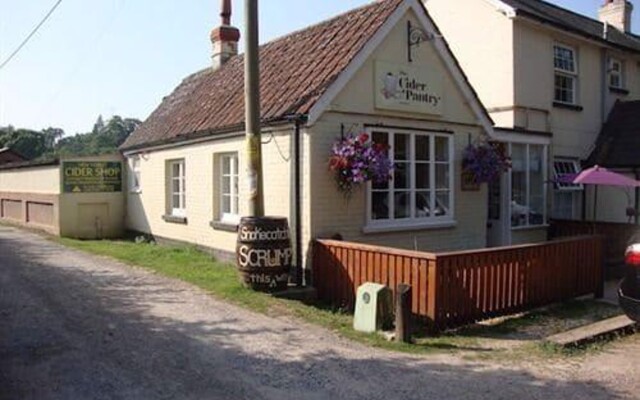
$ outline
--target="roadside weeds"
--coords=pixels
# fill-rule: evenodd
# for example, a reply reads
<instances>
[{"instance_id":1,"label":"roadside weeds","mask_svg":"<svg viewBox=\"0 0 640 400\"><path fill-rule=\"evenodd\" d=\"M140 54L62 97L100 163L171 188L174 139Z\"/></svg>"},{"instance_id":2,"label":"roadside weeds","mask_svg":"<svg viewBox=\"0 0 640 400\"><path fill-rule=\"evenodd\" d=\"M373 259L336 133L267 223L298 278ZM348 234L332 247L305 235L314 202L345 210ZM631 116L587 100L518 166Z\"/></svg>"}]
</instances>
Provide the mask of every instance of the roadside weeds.
<instances>
[{"instance_id":1,"label":"roadside weeds","mask_svg":"<svg viewBox=\"0 0 640 400\"><path fill-rule=\"evenodd\" d=\"M210 255L200 251L193 246L162 246L146 242L140 243L124 240L101 240L89 241L49 237L50 239L68 247L94 254L116 259L129 265L146 268L164 276L181 280L195 285L220 299L266 315L293 317L331 330L346 338L374 347L414 354L457 353L468 359L498 359L502 361L516 361L523 358L578 358L607 348L613 338L604 339L580 348L567 350L544 344L540 340L549 335L619 314L620 310L615 306L592 300L576 300L489 322L475 325L444 333L438 337L416 336L414 344L390 342L378 334L363 334L352 329L352 314L320 304L305 304L299 301L282 299L245 289L239 281L236 269L233 265L213 260Z\"/></svg>"}]
</instances>

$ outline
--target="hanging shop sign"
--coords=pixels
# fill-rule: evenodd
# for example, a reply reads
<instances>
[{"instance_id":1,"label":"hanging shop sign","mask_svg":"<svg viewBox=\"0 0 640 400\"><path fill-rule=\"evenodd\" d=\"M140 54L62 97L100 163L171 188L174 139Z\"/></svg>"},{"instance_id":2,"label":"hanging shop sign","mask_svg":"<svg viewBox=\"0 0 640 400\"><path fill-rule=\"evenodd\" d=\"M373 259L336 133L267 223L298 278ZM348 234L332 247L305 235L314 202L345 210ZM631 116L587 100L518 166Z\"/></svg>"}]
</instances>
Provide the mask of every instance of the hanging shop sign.
<instances>
[{"instance_id":1,"label":"hanging shop sign","mask_svg":"<svg viewBox=\"0 0 640 400\"><path fill-rule=\"evenodd\" d=\"M441 115L443 111L443 78L439 73L428 66L411 66L380 61L377 61L375 67L375 102L376 108L381 109L437 115Z\"/></svg>"},{"instance_id":2,"label":"hanging shop sign","mask_svg":"<svg viewBox=\"0 0 640 400\"><path fill-rule=\"evenodd\" d=\"M82 162L71 161L67 162L63 162L62 175L63 173L63 193L95 193L118 192L122 191L122 162L108 162L84 161Z\"/></svg>"}]
</instances>

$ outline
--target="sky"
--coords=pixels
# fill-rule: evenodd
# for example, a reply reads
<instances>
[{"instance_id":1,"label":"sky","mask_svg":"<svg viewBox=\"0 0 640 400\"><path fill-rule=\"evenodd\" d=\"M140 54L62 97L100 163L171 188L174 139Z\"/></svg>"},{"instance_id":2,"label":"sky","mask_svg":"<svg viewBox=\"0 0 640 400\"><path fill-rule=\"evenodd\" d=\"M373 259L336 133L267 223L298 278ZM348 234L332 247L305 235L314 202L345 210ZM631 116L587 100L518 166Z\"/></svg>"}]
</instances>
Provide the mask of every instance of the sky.
<instances>
[{"instance_id":1,"label":"sky","mask_svg":"<svg viewBox=\"0 0 640 400\"><path fill-rule=\"evenodd\" d=\"M108 119L113 114L145 120L163 98L171 92L184 77L209 65L211 49L209 32L219 24L220 0L63 0L56 11L18 55L0 71L0 126L10 125L38 130L50 127L64 128L66 135L90 131L99 114ZM260 2L260 42L265 42L367 3L371 0L264 0ZM54 4L56 0L0 0L0 63L6 59ZM555 4L595 18L602 0L550 0ZM232 0L234 9L232 23L243 31L243 0ZM632 0L637 3L633 23L635 33L640 30L640 1Z\"/></svg>"}]
</instances>

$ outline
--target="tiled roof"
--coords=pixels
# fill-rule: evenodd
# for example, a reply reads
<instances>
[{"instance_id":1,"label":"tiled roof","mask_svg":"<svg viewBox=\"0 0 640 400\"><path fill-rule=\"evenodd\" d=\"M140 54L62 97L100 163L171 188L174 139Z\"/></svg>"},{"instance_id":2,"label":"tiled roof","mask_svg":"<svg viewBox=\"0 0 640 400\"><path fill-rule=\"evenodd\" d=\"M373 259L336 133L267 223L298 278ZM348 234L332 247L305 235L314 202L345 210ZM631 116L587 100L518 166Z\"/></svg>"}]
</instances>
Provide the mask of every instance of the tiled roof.
<instances>
[{"instance_id":1,"label":"tiled roof","mask_svg":"<svg viewBox=\"0 0 640 400\"><path fill-rule=\"evenodd\" d=\"M282 120L289 116L307 114L310 109L404 0L381 0L260 46L260 72L261 118L264 123ZM121 147L123 150L205 136L228 130L240 130L244 121L244 57L240 55L234 57L218 70L207 69L187 77L128 139Z\"/></svg>"},{"instance_id":2,"label":"tiled roof","mask_svg":"<svg viewBox=\"0 0 640 400\"><path fill-rule=\"evenodd\" d=\"M589 166L595 164L611 168L636 167L640 167L640 101L631 101L629 102L618 102L613 109L596 143L596 147L588 161Z\"/></svg>"},{"instance_id":3,"label":"tiled roof","mask_svg":"<svg viewBox=\"0 0 640 400\"><path fill-rule=\"evenodd\" d=\"M500 0L504 3L515 9L517 14L535 19L555 26L559 28L589 37L616 47L620 47L630 51L640 52L640 37L636 35L622 32L616 29L612 26L609 26L607 40L603 39L604 25L602 22L573 12L541 0Z\"/></svg>"}]
</instances>

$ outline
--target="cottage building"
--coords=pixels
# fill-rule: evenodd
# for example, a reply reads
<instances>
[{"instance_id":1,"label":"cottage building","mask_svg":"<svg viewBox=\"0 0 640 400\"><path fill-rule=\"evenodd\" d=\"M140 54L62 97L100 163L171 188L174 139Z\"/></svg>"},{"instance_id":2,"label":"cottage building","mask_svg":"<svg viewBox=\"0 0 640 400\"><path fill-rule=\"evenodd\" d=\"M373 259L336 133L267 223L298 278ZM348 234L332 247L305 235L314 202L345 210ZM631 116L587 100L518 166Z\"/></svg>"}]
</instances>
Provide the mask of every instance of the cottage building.
<instances>
[{"instance_id":1,"label":"cottage building","mask_svg":"<svg viewBox=\"0 0 640 400\"><path fill-rule=\"evenodd\" d=\"M17 162L25 161L25 159L22 155L11 149L7 147L3 148L0 148L0 164L12 163Z\"/></svg>"},{"instance_id":2,"label":"cottage building","mask_svg":"<svg viewBox=\"0 0 640 400\"><path fill-rule=\"evenodd\" d=\"M487 202L486 185L467 191L462 186L462 152L469 143L491 137L493 124L444 39L419 0L383 0L363 7L260 46L261 101L266 215L288 216L293 233L297 264L308 263L308 246L313 238L339 235L346 240L421 250L469 249L486 246ZM222 14L223 24L211 34L214 49L213 66L187 77L159 106L122 146L130 171L126 222L129 229L172 240L188 242L212 249L221 256L228 257L234 253L237 221L247 210L246 154L244 140L243 55L235 55L239 35L230 25L228 1ZM338 190L327 165L333 144L343 136L365 132L377 142L388 144L396 166L394 179L387 185L358 188L348 199Z\"/></svg>"},{"instance_id":3,"label":"cottage building","mask_svg":"<svg viewBox=\"0 0 640 400\"><path fill-rule=\"evenodd\" d=\"M599 21L539 0L428 0L427 4L430 13L444 34L495 123L497 136L508 144L513 161L512 171L498 184L491 188L492 231L489 235L495 245L545 239L548 217L577 219L586 214L591 215L591 195L586 195L583 186L566 184L550 184L557 174L576 172L595 150L598 137L608 119L615 104L619 104L620 113L627 113L629 101L640 99L640 38L631 32L632 3L624 0L606 0L599 11ZM617 189L601 189L598 215L605 220L626 221L625 209L636 201L632 192L627 197ZM612 122L619 136L632 135L629 129L619 130L620 122ZM587 200L587 210L583 208L583 198Z\"/></svg>"}]
</instances>

